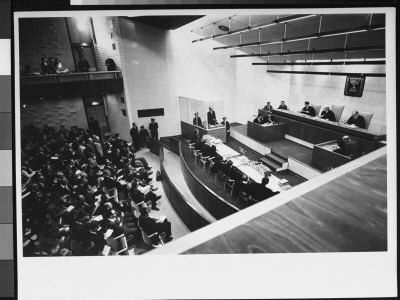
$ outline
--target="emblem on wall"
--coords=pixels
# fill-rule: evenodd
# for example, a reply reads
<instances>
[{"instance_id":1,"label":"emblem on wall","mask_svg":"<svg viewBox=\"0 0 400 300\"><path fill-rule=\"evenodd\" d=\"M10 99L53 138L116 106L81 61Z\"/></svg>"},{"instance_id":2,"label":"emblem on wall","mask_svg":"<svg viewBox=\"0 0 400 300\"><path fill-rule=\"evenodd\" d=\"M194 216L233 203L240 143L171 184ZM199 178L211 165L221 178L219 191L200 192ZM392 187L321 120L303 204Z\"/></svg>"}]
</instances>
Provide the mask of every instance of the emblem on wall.
<instances>
[{"instance_id":1,"label":"emblem on wall","mask_svg":"<svg viewBox=\"0 0 400 300\"><path fill-rule=\"evenodd\" d=\"M356 97L360 97L362 96L365 82L365 75L357 75L359 76L348 75L346 79L346 82L344 91L344 95L349 96Z\"/></svg>"}]
</instances>

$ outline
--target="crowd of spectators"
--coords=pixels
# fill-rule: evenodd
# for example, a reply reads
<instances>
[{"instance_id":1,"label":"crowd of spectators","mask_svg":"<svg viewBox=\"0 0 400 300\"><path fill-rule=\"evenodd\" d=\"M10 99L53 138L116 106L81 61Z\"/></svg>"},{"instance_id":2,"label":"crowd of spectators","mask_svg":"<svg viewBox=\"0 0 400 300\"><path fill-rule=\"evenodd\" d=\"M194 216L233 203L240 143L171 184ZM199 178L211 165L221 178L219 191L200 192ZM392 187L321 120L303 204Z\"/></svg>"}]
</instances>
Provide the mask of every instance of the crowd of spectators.
<instances>
[{"instance_id":1,"label":"crowd of spectators","mask_svg":"<svg viewBox=\"0 0 400 300\"><path fill-rule=\"evenodd\" d=\"M110 245L112 238L122 234L141 243L144 234L151 235L155 232L165 232L167 242L172 239L170 222L164 217L160 219L151 218L150 210L159 210L156 203L162 197L154 193L157 189L152 183L152 170L145 158L136 156L133 144L121 139L118 134L108 136L103 139L93 133L91 129L86 130L73 126L68 131L62 124L58 130L46 125L41 129L31 124L24 127L21 135L22 199L24 256L47 255L101 255L105 245Z\"/></svg>"}]
</instances>

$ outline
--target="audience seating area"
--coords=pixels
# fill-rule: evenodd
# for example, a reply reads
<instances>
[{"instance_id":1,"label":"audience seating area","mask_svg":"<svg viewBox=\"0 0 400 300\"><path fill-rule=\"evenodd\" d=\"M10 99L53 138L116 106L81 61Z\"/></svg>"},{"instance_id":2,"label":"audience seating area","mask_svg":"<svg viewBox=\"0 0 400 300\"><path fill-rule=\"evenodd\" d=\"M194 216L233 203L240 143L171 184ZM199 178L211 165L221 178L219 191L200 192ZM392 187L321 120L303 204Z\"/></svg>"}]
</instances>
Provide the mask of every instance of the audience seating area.
<instances>
[{"instance_id":1,"label":"audience seating area","mask_svg":"<svg viewBox=\"0 0 400 300\"><path fill-rule=\"evenodd\" d=\"M129 248L129 243L144 243L148 245L147 250L158 247L171 240L171 224L164 215L157 219L151 216L151 210L158 210L157 203L161 197L155 194L156 187L152 185L151 168L143 157L136 157L133 145L120 138L118 134L111 135L102 140L90 130L86 130L73 126L69 131L61 125L59 131L46 125L41 129L31 124L23 129L21 136L22 166L22 196L24 256L80 256L133 255L133 250Z\"/></svg>"}]
</instances>

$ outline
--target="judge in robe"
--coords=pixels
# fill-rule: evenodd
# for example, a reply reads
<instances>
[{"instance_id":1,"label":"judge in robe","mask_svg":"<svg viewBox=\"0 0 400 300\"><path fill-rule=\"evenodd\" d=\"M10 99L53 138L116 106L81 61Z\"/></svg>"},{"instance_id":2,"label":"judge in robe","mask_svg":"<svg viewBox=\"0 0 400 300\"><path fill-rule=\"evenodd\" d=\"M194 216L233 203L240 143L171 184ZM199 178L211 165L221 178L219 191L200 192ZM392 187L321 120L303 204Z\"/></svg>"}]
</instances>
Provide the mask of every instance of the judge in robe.
<instances>
[{"instance_id":1,"label":"judge in robe","mask_svg":"<svg viewBox=\"0 0 400 300\"><path fill-rule=\"evenodd\" d=\"M314 117L316 115L315 110L312 106L311 107L309 101L305 101L305 107L300 111L299 111L300 113L308 115Z\"/></svg>"},{"instance_id":2,"label":"judge in robe","mask_svg":"<svg viewBox=\"0 0 400 300\"><path fill-rule=\"evenodd\" d=\"M358 111L353 111L351 116L346 123L348 125L353 125L353 124L357 126L358 127L362 128L366 128L365 120L362 116L358 114Z\"/></svg>"},{"instance_id":3,"label":"judge in robe","mask_svg":"<svg viewBox=\"0 0 400 300\"><path fill-rule=\"evenodd\" d=\"M321 118L324 119L329 119L327 120L335 122L336 120L335 114L328 108L330 107L325 107L321 114Z\"/></svg>"}]
</instances>

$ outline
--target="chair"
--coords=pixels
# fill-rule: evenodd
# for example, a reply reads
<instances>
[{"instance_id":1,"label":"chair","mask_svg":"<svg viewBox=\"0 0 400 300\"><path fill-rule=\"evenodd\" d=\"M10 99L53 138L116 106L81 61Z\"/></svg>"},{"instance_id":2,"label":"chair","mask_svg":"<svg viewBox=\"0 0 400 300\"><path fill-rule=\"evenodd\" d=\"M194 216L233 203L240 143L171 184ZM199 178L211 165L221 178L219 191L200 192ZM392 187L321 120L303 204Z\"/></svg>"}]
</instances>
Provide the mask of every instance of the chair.
<instances>
[{"instance_id":1,"label":"chair","mask_svg":"<svg viewBox=\"0 0 400 300\"><path fill-rule=\"evenodd\" d=\"M321 109L321 105L315 104L311 104L309 105L313 107L315 111L315 115L318 116Z\"/></svg>"},{"instance_id":2,"label":"chair","mask_svg":"<svg viewBox=\"0 0 400 300\"><path fill-rule=\"evenodd\" d=\"M223 180L224 190L225 188L225 175L221 170L217 170L217 171L214 176L215 176L215 183L217 180L217 178L221 178Z\"/></svg>"},{"instance_id":3,"label":"chair","mask_svg":"<svg viewBox=\"0 0 400 300\"><path fill-rule=\"evenodd\" d=\"M194 149L195 143L190 143L190 140L188 144L189 148L189 153L191 157L192 152Z\"/></svg>"},{"instance_id":4,"label":"chair","mask_svg":"<svg viewBox=\"0 0 400 300\"><path fill-rule=\"evenodd\" d=\"M248 201L248 206L249 206L259 203L259 201L255 199L250 195L249 194Z\"/></svg>"},{"instance_id":5,"label":"chair","mask_svg":"<svg viewBox=\"0 0 400 300\"><path fill-rule=\"evenodd\" d=\"M367 130L369 126L372 118L373 117L373 113L364 112L358 111L358 114L363 117L364 117L365 121L365 127Z\"/></svg>"},{"instance_id":6,"label":"chair","mask_svg":"<svg viewBox=\"0 0 400 300\"><path fill-rule=\"evenodd\" d=\"M200 160L203 164L203 172L204 172L206 164L208 163L208 159L211 157L207 156L203 156L201 152L200 154L199 160L200 158Z\"/></svg>"},{"instance_id":7,"label":"chair","mask_svg":"<svg viewBox=\"0 0 400 300\"><path fill-rule=\"evenodd\" d=\"M210 157L209 159L208 157L209 167L209 171L211 174L211 167L216 163L212 160L216 158L214 157Z\"/></svg>"},{"instance_id":8,"label":"chair","mask_svg":"<svg viewBox=\"0 0 400 300\"><path fill-rule=\"evenodd\" d=\"M107 238L107 243L111 248L116 254L126 255L130 254L128 252L128 246L126 238L124 234L121 234L121 235L114 238Z\"/></svg>"},{"instance_id":9,"label":"chair","mask_svg":"<svg viewBox=\"0 0 400 300\"><path fill-rule=\"evenodd\" d=\"M344 108L344 107L345 106L341 105L332 104L331 109L331 110L334 114L336 119L336 122L339 122L341 118Z\"/></svg>"},{"instance_id":10,"label":"chair","mask_svg":"<svg viewBox=\"0 0 400 300\"><path fill-rule=\"evenodd\" d=\"M239 198L243 200L246 204L246 207L248 207L248 201L249 197L245 192L241 191L240 191L238 195Z\"/></svg>"},{"instance_id":11,"label":"chair","mask_svg":"<svg viewBox=\"0 0 400 300\"><path fill-rule=\"evenodd\" d=\"M235 184L235 180L229 178L231 177L227 176L225 177L225 181L224 190L225 190L227 186L231 189L231 198L233 195L233 189Z\"/></svg>"},{"instance_id":12,"label":"chair","mask_svg":"<svg viewBox=\"0 0 400 300\"><path fill-rule=\"evenodd\" d=\"M109 189L106 187L104 185L102 189L103 191L108 197L108 199L113 198L114 198L115 201L118 202L118 190L115 188Z\"/></svg>"},{"instance_id":13,"label":"chair","mask_svg":"<svg viewBox=\"0 0 400 300\"><path fill-rule=\"evenodd\" d=\"M193 150L193 152L195 159L195 165L197 161L198 156L200 159L201 154L202 155L200 151L201 150Z\"/></svg>"}]
</instances>

